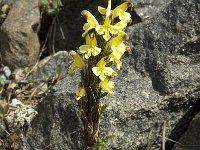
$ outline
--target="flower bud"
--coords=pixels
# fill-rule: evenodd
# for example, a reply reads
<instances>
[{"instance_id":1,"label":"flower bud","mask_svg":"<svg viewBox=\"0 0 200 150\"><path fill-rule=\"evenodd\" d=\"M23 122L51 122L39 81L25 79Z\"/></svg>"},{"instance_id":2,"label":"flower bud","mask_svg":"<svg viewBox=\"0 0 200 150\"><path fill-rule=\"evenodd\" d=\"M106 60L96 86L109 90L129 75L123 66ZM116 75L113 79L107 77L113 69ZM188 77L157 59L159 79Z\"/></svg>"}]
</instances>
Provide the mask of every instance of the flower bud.
<instances>
[{"instance_id":1,"label":"flower bud","mask_svg":"<svg viewBox=\"0 0 200 150\"><path fill-rule=\"evenodd\" d=\"M89 13L89 11L85 10L84 9L81 13L81 15L87 18L87 17Z\"/></svg>"}]
</instances>

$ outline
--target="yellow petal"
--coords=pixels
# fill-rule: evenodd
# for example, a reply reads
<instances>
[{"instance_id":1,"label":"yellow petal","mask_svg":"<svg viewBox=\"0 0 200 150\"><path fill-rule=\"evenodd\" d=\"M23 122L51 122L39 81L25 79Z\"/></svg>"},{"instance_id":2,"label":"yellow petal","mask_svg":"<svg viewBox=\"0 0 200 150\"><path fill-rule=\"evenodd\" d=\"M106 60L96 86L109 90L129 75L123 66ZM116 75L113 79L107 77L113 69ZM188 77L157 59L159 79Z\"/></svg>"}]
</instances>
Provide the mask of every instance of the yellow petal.
<instances>
[{"instance_id":1,"label":"yellow petal","mask_svg":"<svg viewBox=\"0 0 200 150\"><path fill-rule=\"evenodd\" d=\"M113 87L114 89L114 82L109 80L107 77L105 80L100 82L99 86L104 90L111 94L114 94Z\"/></svg>"},{"instance_id":2,"label":"yellow petal","mask_svg":"<svg viewBox=\"0 0 200 150\"><path fill-rule=\"evenodd\" d=\"M118 70L120 70L121 66L122 66L122 62L120 61L121 60L116 57L115 56L112 52L110 55L110 61L111 61L115 62ZM121 56L120 55L120 57L121 57Z\"/></svg>"},{"instance_id":3,"label":"yellow petal","mask_svg":"<svg viewBox=\"0 0 200 150\"><path fill-rule=\"evenodd\" d=\"M111 13L111 0L108 0L108 6L106 12L106 17L109 17Z\"/></svg>"},{"instance_id":4,"label":"yellow petal","mask_svg":"<svg viewBox=\"0 0 200 150\"><path fill-rule=\"evenodd\" d=\"M105 60L105 57L104 57L97 63L97 67L100 68L101 71L105 66L106 64Z\"/></svg>"},{"instance_id":5,"label":"yellow petal","mask_svg":"<svg viewBox=\"0 0 200 150\"><path fill-rule=\"evenodd\" d=\"M97 33L100 35L101 35L105 32L104 31L103 25L98 25L96 28Z\"/></svg>"},{"instance_id":6,"label":"yellow petal","mask_svg":"<svg viewBox=\"0 0 200 150\"><path fill-rule=\"evenodd\" d=\"M85 38L86 42L86 45L89 45L90 43L90 37L88 33Z\"/></svg>"},{"instance_id":7,"label":"yellow petal","mask_svg":"<svg viewBox=\"0 0 200 150\"><path fill-rule=\"evenodd\" d=\"M101 51L101 48L95 47L94 48L92 54L93 56L97 56Z\"/></svg>"},{"instance_id":8,"label":"yellow petal","mask_svg":"<svg viewBox=\"0 0 200 150\"><path fill-rule=\"evenodd\" d=\"M75 93L77 97L76 99L78 100L85 96L86 92L85 93L85 88L82 86L79 87L79 88L75 90Z\"/></svg>"},{"instance_id":9,"label":"yellow petal","mask_svg":"<svg viewBox=\"0 0 200 150\"><path fill-rule=\"evenodd\" d=\"M127 23L125 21L121 21L115 24L116 25L111 26L110 32L113 34L120 33L125 27L126 29Z\"/></svg>"},{"instance_id":10,"label":"yellow petal","mask_svg":"<svg viewBox=\"0 0 200 150\"><path fill-rule=\"evenodd\" d=\"M113 76L112 75L115 71L110 67L105 67L105 75L109 76Z\"/></svg>"},{"instance_id":11,"label":"yellow petal","mask_svg":"<svg viewBox=\"0 0 200 150\"><path fill-rule=\"evenodd\" d=\"M129 5L129 2L125 2L123 3L115 8L114 10L113 8L112 14L113 19L114 18L118 17L118 13L124 13L127 9Z\"/></svg>"},{"instance_id":12,"label":"yellow petal","mask_svg":"<svg viewBox=\"0 0 200 150\"><path fill-rule=\"evenodd\" d=\"M83 45L79 47L79 52L82 53L86 53L88 50L88 45Z\"/></svg>"},{"instance_id":13,"label":"yellow petal","mask_svg":"<svg viewBox=\"0 0 200 150\"><path fill-rule=\"evenodd\" d=\"M88 45L90 45L90 47L95 47L97 45L97 41L95 35L93 34L91 34L90 41L89 39Z\"/></svg>"},{"instance_id":14,"label":"yellow petal","mask_svg":"<svg viewBox=\"0 0 200 150\"><path fill-rule=\"evenodd\" d=\"M84 55L87 60L91 55L91 49L88 49L87 53L84 54L86 55Z\"/></svg>"},{"instance_id":15,"label":"yellow petal","mask_svg":"<svg viewBox=\"0 0 200 150\"><path fill-rule=\"evenodd\" d=\"M104 73L102 71L99 77L101 81L104 81L106 77Z\"/></svg>"},{"instance_id":16,"label":"yellow petal","mask_svg":"<svg viewBox=\"0 0 200 150\"><path fill-rule=\"evenodd\" d=\"M101 75L100 74L100 73L97 67L93 67L92 70L93 73L97 76Z\"/></svg>"},{"instance_id":17,"label":"yellow petal","mask_svg":"<svg viewBox=\"0 0 200 150\"><path fill-rule=\"evenodd\" d=\"M96 19L89 11L85 10L83 10L81 14L87 18L87 22L89 22L85 24L83 28L84 31L85 29L85 31L82 35L82 37L84 37L88 31L94 28L97 28L95 27L100 24L98 22Z\"/></svg>"},{"instance_id":18,"label":"yellow petal","mask_svg":"<svg viewBox=\"0 0 200 150\"><path fill-rule=\"evenodd\" d=\"M117 52L121 54L122 56L126 50L126 47L124 43L120 43L117 48Z\"/></svg>"},{"instance_id":19,"label":"yellow petal","mask_svg":"<svg viewBox=\"0 0 200 150\"><path fill-rule=\"evenodd\" d=\"M79 56L81 55L78 55L75 51L71 51L69 54L73 57L74 61L70 66L69 69L69 73L72 73L74 70L84 68L85 67L85 63L84 60Z\"/></svg>"},{"instance_id":20,"label":"yellow petal","mask_svg":"<svg viewBox=\"0 0 200 150\"><path fill-rule=\"evenodd\" d=\"M82 37L85 37L89 30L90 30L94 27L90 26L90 24L89 23L85 23L83 27L84 32L85 31L82 35Z\"/></svg>"},{"instance_id":21,"label":"yellow petal","mask_svg":"<svg viewBox=\"0 0 200 150\"><path fill-rule=\"evenodd\" d=\"M99 10L100 14L105 15L106 13L106 8L104 8L100 6L98 6L98 12Z\"/></svg>"},{"instance_id":22,"label":"yellow petal","mask_svg":"<svg viewBox=\"0 0 200 150\"><path fill-rule=\"evenodd\" d=\"M108 43L109 46L113 47L114 46L115 47L121 43L123 42L123 37L119 35L111 39Z\"/></svg>"},{"instance_id":23,"label":"yellow petal","mask_svg":"<svg viewBox=\"0 0 200 150\"><path fill-rule=\"evenodd\" d=\"M100 80L103 80L101 81L106 80L104 79L108 76L113 76L115 73L113 69L109 67L105 67L107 63L105 60L107 59L107 57L103 57L97 64L95 68L94 66L92 69L93 73L97 76L99 76Z\"/></svg>"},{"instance_id":24,"label":"yellow petal","mask_svg":"<svg viewBox=\"0 0 200 150\"><path fill-rule=\"evenodd\" d=\"M103 38L106 40L104 41L108 41L111 37L110 33L108 31L104 33Z\"/></svg>"},{"instance_id":25,"label":"yellow petal","mask_svg":"<svg viewBox=\"0 0 200 150\"><path fill-rule=\"evenodd\" d=\"M126 12L124 11L126 11L128 7L133 7L133 3L129 2L125 2L123 3L117 7L112 11L112 17L113 19L117 17L119 17L120 20L123 21L129 22L131 20L131 16L130 13Z\"/></svg>"},{"instance_id":26,"label":"yellow petal","mask_svg":"<svg viewBox=\"0 0 200 150\"><path fill-rule=\"evenodd\" d=\"M91 55L92 54L94 56L98 55L101 51L101 50L102 49L97 47L97 43L96 38L94 34L91 34L90 37L88 33L86 37L85 36L86 41L86 45L83 45L79 47L79 52L83 54L84 54L85 58L88 59Z\"/></svg>"},{"instance_id":27,"label":"yellow petal","mask_svg":"<svg viewBox=\"0 0 200 150\"><path fill-rule=\"evenodd\" d=\"M85 10L84 10L80 13L87 18L87 22L92 26L94 27L94 26L98 25L98 21L96 19L89 11Z\"/></svg>"},{"instance_id":28,"label":"yellow petal","mask_svg":"<svg viewBox=\"0 0 200 150\"><path fill-rule=\"evenodd\" d=\"M128 23L131 19L131 17L130 13L126 12L125 11L122 17L124 17L120 19L122 20L126 20Z\"/></svg>"}]
</instances>

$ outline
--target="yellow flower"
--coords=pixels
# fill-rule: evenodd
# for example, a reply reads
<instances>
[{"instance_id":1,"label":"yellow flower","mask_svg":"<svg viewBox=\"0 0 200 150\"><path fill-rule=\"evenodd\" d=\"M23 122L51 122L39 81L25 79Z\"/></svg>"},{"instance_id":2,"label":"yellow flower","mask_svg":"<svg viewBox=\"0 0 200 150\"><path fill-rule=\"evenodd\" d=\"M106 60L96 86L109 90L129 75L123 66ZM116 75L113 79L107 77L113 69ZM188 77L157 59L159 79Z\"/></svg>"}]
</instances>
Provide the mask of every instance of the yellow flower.
<instances>
[{"instance_id":1,"label":"yellow flower","mask_svg":"<svg viewBox=\"0 0 200 150\"><path fill-rule=\"evenodd\" d=\"M119 35L111 39L111 40L106 44L111 47L112 53L110 55L110 61L114 61L116 63L117 69L120 69L121 65L122 67L122 62L120 61L121 57L124 53L126 51L126 47L124 43L123 42L123 41L128 39L128 36L125 34L119 34Z\"/></svg>"},{"instance_id":2,"label":"yellow flower","mask_svg":"<svg viewBox=\"0 0 200 150\"><path fill-rule=\"evenodd\" d=\"M121 31L126 28L127 24L127 22L123 21L121 21L117 23L113 26L112 27L113 30L119 34L125 34L125 32Z\"/></svg>"},{"instance_id":3,"label":"yellow flower","mask_svg":"<svg viewBox=\"0 0 200 150\"><path fill-rule=\"evenodd\" d=\"M124 43L120 43L117 47L113 49L113 51L110 55L111 59L110 57L110 61L114 61L116 63L117 69L120 69L121 65L122 67L122 62L120 60L122 56L126 50L126 47Z\"/></svg>"},{"instance_id":4,"label":"yellow flower","mask_svg":"<svg viewBox=\"0 0 200 150\"><path fill-rule=\"evenodd\" d=\"M108 0L108 4L106 12L106 17L109 17L111 13L111 0Z\"/></svg>"},{"instance_id":5,"label":"yellow flower","mask_svg":"<svg viewBox=\"0 0 200 150\"><path fill-rule=\"evenodd\" d=\"M131 21L131 17L130 13L129 13L125 11L129 8L127 7L133 7L133 3L127 2L125 2L123 3L117 7L113 10L111 12L112 16L112 20L113 19L117 17L120 17L118 18L122 21L128 22ZM107 10L107 9L100 6L98 6L98 11L103 15L105 15Z\"/></svg>"},{"instance_id":6,"label":"yellow flower","mask_svg":"<svg viewBox=\"0 0 200 150\"><path fill-rule=\"evenodd\" d=\"M83 10L81 14L87 18L87 23L84 24L83 29L85 31L82 35L82 37L86 37L85 36L88 32L90 30L96 28L97 25L99 25L98 21L96 19L89 11L85 10Z\"/></svg>"},{"instance_id":7,"label":"yellow flower","mask_svg":"<svg viewBox=\"0 0 200 150\"><path fill-rule=\"evenodd\" d=\"M121 21L115 24L116 25L111 25L111 20L110 18L106 18L106 19L103 25L98 25L96 28L96 30L99 35L103 35L103 37L106 41L110 40L111 36L110 34L121 34L125 33L122 31L127 25L128 24L124 21Z\"/></svg>"},{"instance_id":8,"label":"yellow flower","mask_svg":"<svg viewBox=\"0 0 200 150\"><path fill-rule=\"evenodd\" d=\"M86 45L83 45L79 47L79 51L80 53L84 53L86 55L84 55L87 60L91 55L92 54L93 56L97 56L101 51L101 48L98 48L97 45L96 36L95 38L94 34L91 34L91 38L87 33L86 40Z\"/></svg>"},{"instance_id":9,"label":"yellow flower","mask_svg":"<svg viewBox=\"0 0 200 150\"><path fill-rule=\"evenodd\" d=\"M112 53L108 56L110 56L110 61L111 61L115 62L118 70L120 70L121 65L122 67L122 61L121 63L120 59L122 55L117 54L117 55L116 57L116 53Z\"/></svg>"},{"instance_id":10,"label":"yellow flower","mask_svg":"<svg viewBox=\"0 0 200 150\"><path fill-rule=\"evenodd\" d=\"M118 18L122 21L126 21L127 22L131 21L131 17L130 13L126 12L127 8L129 7L133 7L133 4L129 2L125 2L123 3L117 7L112 11L112 17L113 19L117 17L120 17Z\"/></svg>"},{"instance_id":11,"label":"yellow flower","mask_svg":"<svg viewBox=\"0 0 200 150\"><path fill-rule=\"evenodd\" d=\"M100 14L105 15L106 13L106 11L107 9L100 6L98 6L98 12L99 10Z\"/></svg>"},{"instance_id":12,"label":"yellow flower","mask_svg":"<svg viewBox=\"0 0 200 150\"><path fill-rule=\"evenodd\" d=\"M122 29L123 30L127 25L126 21L121 21L115 24L116 25L111 25L112 21L112 19L110 15L111 13L111 7L108 6L107 10L106 11L106 16L105 21L103 25L98 25L96 26L96 30L99 35L103 35L103 37L107 42L111 37L110 33L111 34L123 33ZM103 14L105 10L101 7L99 7L99 11L101 12L101 10ZM110 0L107 2L111 3L111 1ZM109 3L108 5L110 5Z\"/></svg>"},{"instance_id":13,"label":"yellow flower","mask_svg":"<svg viewBox=\"0 0 200 150\"><path fill-rule=\"evenodd\" d=\"M83 59L81 58L79 54L78 55L75 51L71 51L69 54L73 57L74 61L70 66L69 69L69 73L70 73L79 68L80 68L80 69L85 67L85 63Z\"/></svg>"},{"instance_id":14,"label":"yellow flower","mask_svg":"<svg viewBox=\"0 0 200 150\"><path fill-rule=\"evenodd\" d=\"M79 88L75 90L75 91L77 98L76 99L78 100L85 96L86 93L85 90L84 86L80 86Z\"/></svg>"},{"instance_id":15,"label":"yellow flower","mask_svg":"<svg viewBox=\"0 0 200 150\"><path fill-rule=\"evenodd\" d=\"M125 33L121 34L119 34L119 35L111 39L107 44L107 45L111 47L112 51L116 50L118 46L122 43L124 42L122 41L128 40L128 35Z\"/></svg>"},{"instance_id":16,"label":"yellow flower","mask_svg":"<svg viewBox=\"0 0 200 150\"><path fill-rule=\"evenodd\" d=\"M100 82L99 84L100 88L101 88L111 94L114 94L113 87L114 89L114 82L109 80L108 76L106 79L105 77L105 80Z\"/></svg>"},{"instance_id":17,"label":"yellow flower","mask_svg":"<svg viewBox=\"0 0 200 150\"><path fill-rule=\"evenodd\" d=\"M103 81L104 81L107 76L114 76L112 75L116 73L115 72L112 68L108 67L106 67L107 62L105 61L106 57L103 57L97 64L97 66L92 68L93 73L97 76L99 76L100 80Z\"/></svg>"},{"instance_id":18,"label":"yellow flower","mask_svg":"<svg viewBox=\"0 0 200 150\"><path fill-rule=\"evenodd\" d=\"M112 34L116 34L116 31L113 31L112 28L111 21L112 21L110 17L111 11L111 0L108 0L108 6L105 12L106 16L105 21L103 25L98 25L96 28L96 30L99 35L103 35L103 38L107 41L111 38L110 33Z\"/></svg>"}]
</instances>

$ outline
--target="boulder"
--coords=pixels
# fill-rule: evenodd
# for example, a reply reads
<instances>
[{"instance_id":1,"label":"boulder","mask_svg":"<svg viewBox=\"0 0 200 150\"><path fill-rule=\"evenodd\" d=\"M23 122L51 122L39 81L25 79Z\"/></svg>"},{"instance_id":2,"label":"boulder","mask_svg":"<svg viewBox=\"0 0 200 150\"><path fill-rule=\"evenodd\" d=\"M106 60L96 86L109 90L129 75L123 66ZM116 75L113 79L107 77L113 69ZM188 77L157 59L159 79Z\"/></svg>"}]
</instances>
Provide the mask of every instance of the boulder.
<instances>
[{"instance_id":1,"label":"boulder","mask_svg":"<svg viewBox=\"0 0 200 150\"><path fill-rule=\"evenodd\" d=\"M6 19L2 25L0 29L0 50L2 57L3 64L9 66L11 69L27 67L28 66L30 67L34 65L37 61L40 49L40 45L39 40L37 34L39 28L40 20L40 14L38 6L38 0L18 0L13 3L12 8L9 13Z\"/></svg>"},{"instance_id":2,"label":"boulder","mask_svg":"<svg viewBox=\"0 0 200 150\"><path fill-rule=\"evenodd\" d=\"M79 150L84 149L84 136L81 122L79 118L80 116L77 108L77 104L74 99L74 95L72 94L73 90L67 88L67 87L71 88L70 84L74 84L73 81L69 81L66 85L67 93L61 94L58 90L57 92L49 93L47 97L40 103L37 110L39 114L32 123L31 127L32 129L27 134L27 142L30 148L35 150L39 149L58 150ZM60 88L56 86L55 88Z\"/></svg>"},{"instance_id":3,"label":"boulder","mask_svg":"<svg viewBox=\"0 0 200 150\"><path fill-rule=\"evenodd\" d=\"M0 0L0 4L8 4L9 5L13 3L13 0Z\"/></svg>"},{"instance_id":4,"label":"boulder","mask_svg":"<svg viewBox=\"0 0 200 150\"><path fill-rule=\"evenodd\" d=\"M135 10L138 15L143 21L151 18L156 14L157 14L162 7L163 6L168 2L171 2L168 0L135 0L135 1L137 4L136 8L135 9Z\"/></svg>"},{"instance_id":5,"label":"boulder","mask_svg":"<svg viewBox=\"0 0 200 150\"><path fill-rule=\"evenodd\" d=\"M200 148L200 134L199 136L200 128L200 113L198 113L192 120L189 125L187 130L186 131L177 142L174 146L174 150L199 150Z\"/></svg>"},{"instance_id":6,"label":"boulder","mask_svg":"<svg viewBox=\"0 0 200 150\"><path fill-rule=\"evenodd\" d=\"M63 79L57 82L56 85L49 89L51 92L39 103L37 108L38 114L34 120L31 124L31 130L28 131L27 136L27 142L30 148L35 149L44 149L48 148L48 150L78 150L84 149L84 138L83 129L80 118L80 113L78 109L78 105L73 93L78 83L78 76L70 75L67 74L67 69L72 61L73 60L69 56L66 51L60 51L53 56L46 58L40 62L39 67L29 78L29 80L34 80L38 79L45 80L51 80L55 77L60 73L66 77L62 76Z\"/></svg>"}]
</instances>

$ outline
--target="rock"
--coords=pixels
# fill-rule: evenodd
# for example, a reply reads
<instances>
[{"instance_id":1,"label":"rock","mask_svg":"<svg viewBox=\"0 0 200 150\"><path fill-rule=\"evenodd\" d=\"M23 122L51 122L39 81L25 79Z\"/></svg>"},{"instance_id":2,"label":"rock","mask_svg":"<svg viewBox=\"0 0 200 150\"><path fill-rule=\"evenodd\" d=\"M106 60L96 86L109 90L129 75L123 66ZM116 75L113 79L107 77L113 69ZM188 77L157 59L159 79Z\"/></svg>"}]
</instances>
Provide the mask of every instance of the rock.
<instances>
[{"instance_id":1,"label":"rock","mask_svg":"<svg viewBox=\"0 0 200 150\"><path fill-rule=\"evenodd\" d=\"M138 17L141 17L143 21L147 19L150 19L151 18L158 13L161 8L162 10L162 6L169 2L169 0L136 0L134 1L138 4L137 5L135 9L136 13L140 16Z\"/></svg>"},{"instance_id":2,"label":"rock","mask_svg":"<svg viewBox=\"0 0 200 150\"><path fill-rule=\"evenodd\" d=\"M6 77L9 78L11 75L11 71L9 67L8 66L4 66L2 69Z\"/></svg>"},{"instance_id":3,"label":"rock","mask_svg":"<svg viewBox=\"0 0 200 150\"><path fill-rule=\"evenodd\" d=\"M175 150L199 150L200 148L200 144L199 146L200 140L200 134L199 136L200 128L200 113L198 113L193 119L190 123L188 129L186 131L177 142L179 143L175 144L174 149Z\"/></svg>"},{"instance_id":4,"label":"rock","mask_svg":"<svg viewBox=\"0 0 200 150\"><path fill-rule=\"evenodd\" d=\"M75 85L75 82L68 77L68 81L64 87L65 89L65 93L60 93L60 83L55 86L56 92L50 93L48 95L38 106L38 115L32 123L32 130L27 133L27 139L30 147L37 149L43 149L48 147L49 150L79 150L84 149L84 143L83 132L78 109L77 108L77 103L74 99L73 90L75 89L70 85ZM63 79L62 82L67 79Z\"/></svg>"},{"instance_id":5,"label":"rock","mask_svg":"<svg viewBox=\"0 0 200 150\"><path fill-rule=\"evenodd\" d=\"M39 62L38 66L34 69L34 71L28 78L28 80L35 80L39 79L44 81L53 80L54 77L63 76L67 74L69 65L72 63L72 59L68 54L66 51L59 51L53 55L45 58Z\"/></svg>"},{"instance_id":6,"label":"rock","mask_svg":"<svg viewBox=\"0 0 200 150\"><path fill-rule=\"evenodd\" d=\"M9 4L7 5L13 4L13 0L0 0L0 4Z\"/></svg>"},{"instance_id":7,"label":"rock","mask_svg":"<svg viewBox=\"0 0 200 150\"><path fill-rule=\"evenodd\" d=\"M12 76L15 81L20 81L24 80L26 76L25 75L23 69L16 69L12 72Z\"/></svg>"},{"instance_id":8,"label":"rock","mask_svg":"<svg viewBox=\"0 0 200 150\"><path fill-rule=\"evenodd\" d=\"M25 126L29 126L34 117L38 114L37 113L31 106L27 105L26 105L22 103L18 100L17 99L13 99L11 104L9 105L11 110L10 111L7 115L6 114L5 120L8 125L9 131L14 132L21 128L23 128Z\"/></svg>"},{"instance_id":9,"label":"rock","mask_svg":"<svg viewBox=\"0 0 200 150\"><path fill-rule=\"evenodd\" d=\"M31 0L17 0L19 1L15 1L6 19L2 25L0 29L0 49L3 60L3 64L8 66L12 69L24 67L29 66L33 66L36 62L38 58L40 48L39 39L38 41L37 31L33 29L33 26L38 25L39 28L40 16L40 14L38 6L38 0L33 1Z\"/></svg>"},{"instance_id":10,"label":"rock","mask_svg":"<svg viewBox=\"0 0 200 150\"><path fill-rule=\"evenodd\" d=\"M0 120L0 138L2 139L6 137L8 135L6 125L4 121Z\"/></svg>"},{"instance_id":11,"label":"rock","mask_svg":"<svg viewBox=\"0 0 200 150\"><path fill-rule=\"evenodd\" d=\"M38 106L38 114L31 124L31 130L27 134L27 140L30 147L34 147L34 149L40 149L47 148L47 146L49 150L72 150L84 149L84 143L83 132L78 109L77 103L74 97L73 93L77 84L78 84L78 80L74 81L72 76L67 76L56 84L48 95L42 101ZM34 80L38 79L45 80L52 80L56 76L57 76L60 71L63 72L64 70L64 74L67 74L67 69L72 61L71 57L65 51L61 51L50 57L43 60L39 63L39 66L31 76L28 80ZM49 74L46 77L45 74ZM65 93L59 93L63 91ZM76 79L78 78L76 75ZM65 84L63 87L63 83Z\"/></svg>"},{"instance_id":12,"label":"rock","mask_svg":"<svg viewBox=\"0 0 200 150\"><path fill-rule=\"evenodd\" d=\"M199 29L200 19L199 14L199 9L192 10L193 15L191 16L189 11L184 11L192 8L190 7L198 8L198 2L191 0L187 2L183 1L176 1L174 0L169 3L155 16L149 21L144 22L143 24L139 24L134 27L130 27L129 33L132 45L134 45L135 51L134 64L136 69L141 72L147 72L151 77L153 82L154 88L160 92L169 93L174 93L178 90L179 91L178 87L181 88L185 86L192 90L187 86L192 86L193 88L198 85L199 79L199 74L198 57L199 51L198 47L200 39ZM175 9L178 11L173 11Z\"/></svg>"},{"instance_id":13,"label":"rock","mask_svg":"<svg viewBox=\"0 0 200 150\"><path fill-rule=\"evenodd\" d=\"M199 15L198 2L194 0L173 0L172 2L166 3L158 13L150 19L142 23L137 24L127 30L130 36L129 44L134 46L133 54L125 57L122 73L120 73L120 77L116 80L116 87L124 87L117 89L117 97L112 97L108 98L109 106L104 118L110 118L102 122L102 132L116 135L111 144L112 148L126 149L131 146L140 149L159 149L162 145L162 127L165 120L166 122L166 136L171 139L177 140L187 127L188 123L198 110L194 107L198 101L200 76L199 57L199 31L200 20ZM170 149L172 142L166 142L166 149Z\"/></svg>"}]
</instances>

